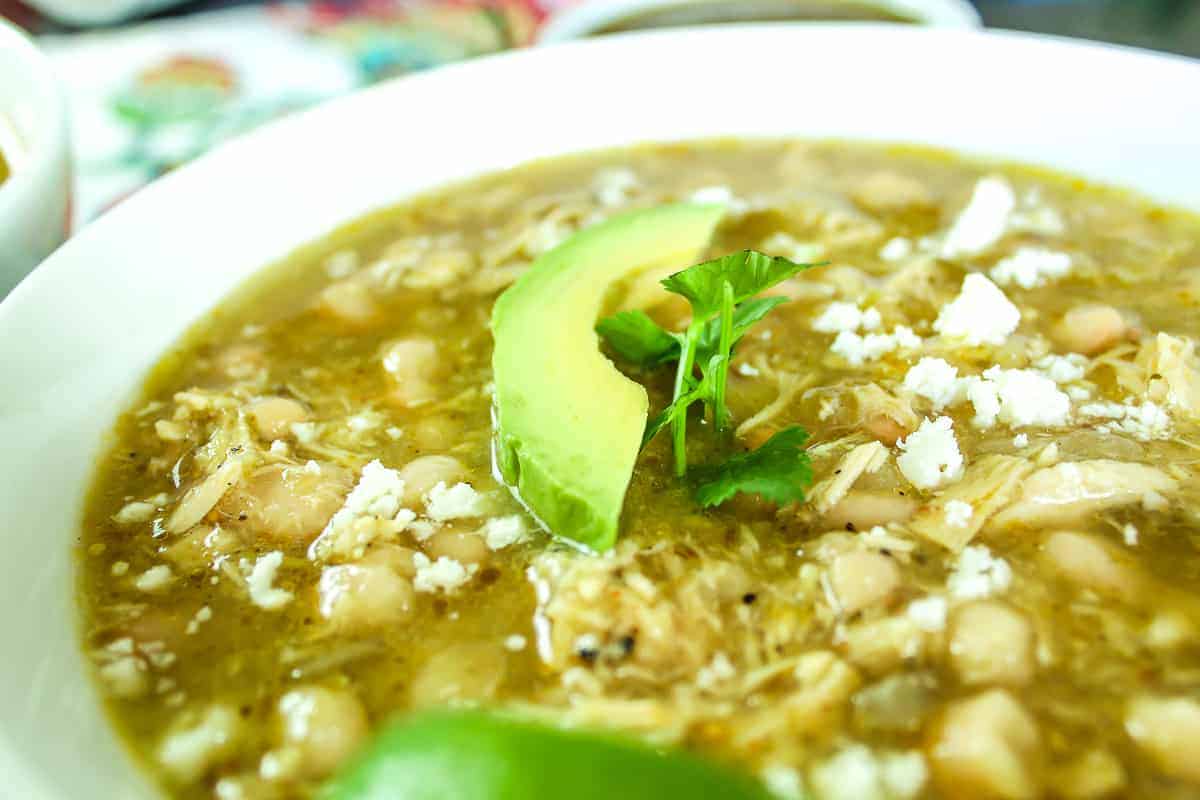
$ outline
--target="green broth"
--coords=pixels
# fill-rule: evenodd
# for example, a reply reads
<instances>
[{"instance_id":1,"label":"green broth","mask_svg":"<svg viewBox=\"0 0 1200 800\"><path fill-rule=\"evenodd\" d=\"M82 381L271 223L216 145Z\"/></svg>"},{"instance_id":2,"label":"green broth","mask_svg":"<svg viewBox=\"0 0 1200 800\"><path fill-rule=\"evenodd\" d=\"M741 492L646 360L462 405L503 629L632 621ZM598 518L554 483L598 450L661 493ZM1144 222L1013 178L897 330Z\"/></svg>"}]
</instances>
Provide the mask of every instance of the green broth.
<instances>
[{"instance_id":1,"label":"green broth","mask_svg":"<svg viewBox=\"0 0 1200 800\"><path fill-rule=\"evenodd\" d=\"M495 297L543 248L601 215L682 199L705 187L725 187L748 203L724 221L708 255L748 248L780 251L815 243L831 264L784 287L795 296L756 328L739 349L728 395L737 426L764 410L790 379L803 386L765 424L746 430L740 440L751 447L787 423L813 432L816 480L831 477L849 448L882 437L893 456L853 487L907 508L936 501L898 473L889 435L863 414L854 388L873 384L898 398L906 372L924 353L895 352L856 367L830 353L832 335L813 331L813 321L832 299L864 296L882 312L884 329L907 323L933 348L932 322L969 271L986 270L1024 245L1071 253L1072 271L1043 287L1004 289L1022 311L1021 326L1005 345L936 351L968 372L1027 365L1040 344L1057 353L1056 320L1082 303L1116 305L1133 321L1126 339L1088 361L1095 399L1119 402L1134 391L1120 382L1153 332L1200 338L1200 219L1121 192L1039 169L971 161L929 149L838 143L712 141L609 151L540 162L427 194L349 225L253 278L198 324L153 370L96 467L79 546L83 638L115 727L141 761L179 798L308 798L329 769L317 744L287 738L279 708L287 692L315 687L338 696L351 733L417 707L474 702L675 743L753 771L801 775L819 790L846 752L921 764L933 776L917 790L927 797L1000 797L993 784L971 784L935 755L945 716L990 689L1012 699L1036 731L1036 744L1015 756L1034 794L1073 791L1101 775L1125 797L1189 797L1197 779L1125 733L1130 701L1143 695L1194 696L1200 651L1196 520L1196 417L1172 410L1170 436L1143 441L1079 417L1066 426L975 427L969 403L934 412L922 398L907 398L916 417L950 416L968 468L991 453L1052 463L1103 458L1172 470L1176 484L1159 503L1113 505L1066 524L985 530L973 540L1009 565L1014 578L992 601L1016 612L1033 637L1028 676L979 680L951 655L947 632L913 628L905 607L928 594L949 598L951 619L970 603L947 588L956 556L898 522L887 534L896 544L864 545L859 527L808 508L778 509L749 497L703 512L673 476L667 436L650 444L633 475L617 549L604 558L580 553L532 529L524 541L496 551L479 545L485 520L523 513L491 470L489 314ZM428 539L407 530L382 534L360 550L321 561L308 549L370 460L398 469L427 456L451 456L484 505L483 515L452 519ZM949 226L982 176L1003 175L1031 222L976 258L883 259L880 248L899 237L917 247ZM1138 592L1122 597L1080 585L1047 564L1047 536L1069 527L1119 550ZM891 559L899 585L884 599L847 612L831 602L837 559L853 550ZM409 599L354 614L323 596L323 574L349 564L385 581L383 596ZM235 487L183 531L169 530L190 490L213 473L228 452L249 460ZM163 756L164 743L217 706L232 713L223 723L236 744L189 760ZM413 590L413 553L480 558L470 579L451 592ZM276 609L254 604L248 576L257 560L277 551L283 558L272 586L292 595ZM253 405L267 397L296 401L305 415L265 433ZM395 341L431 343L436 354L418 374L386 361ZM648 384L653 411L670 399L668 370L631 376ZM659 323L678 329L687 311L668 300L650 309ZM1058 233L1036 224L1037 213L1065 221ZM703 431L688 451L696 462L708 453ZM1136 529L1137 546L1121 544L1126 524Z\"/></svg>"}]
</instances>

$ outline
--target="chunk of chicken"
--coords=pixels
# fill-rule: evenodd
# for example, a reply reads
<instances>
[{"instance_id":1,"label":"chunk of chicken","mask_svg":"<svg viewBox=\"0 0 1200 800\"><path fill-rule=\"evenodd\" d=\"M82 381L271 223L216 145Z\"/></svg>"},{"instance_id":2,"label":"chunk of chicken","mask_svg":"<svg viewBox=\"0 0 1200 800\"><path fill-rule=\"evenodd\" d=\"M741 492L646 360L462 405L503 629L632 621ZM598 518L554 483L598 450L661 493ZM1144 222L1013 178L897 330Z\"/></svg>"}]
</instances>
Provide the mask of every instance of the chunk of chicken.
<instances>
[{"instance_id":1,"label":"chunk of chicken","mask_svg":"<svg viewBox=\"0 0 1200 800\"><path fill-rule=\"evenodd\" d=\"M874 675L883 675L904 665L920 662L926 657L928 642L927 634L907 615L895 615L855 624L847 627L841 649L848 661L868 673Z\"/></svg>"},{"instance_id":2,"label":"chunk of chicken","mask_svg":"<svg viewBox=\"0 0 1200 800\"><path fill-rule=\"evenodd\" d=\"M244 471L244 463L240 458L232 457L222 462L216 469L187 491L168 519L165 525L167 532L176 534L185 532L202 521L228 491L241 481Z\"/></svg>"},{"instance_id":3,"label":"chunk of chicken","mask_svg":"<svg viewBox=\"0 0 1200 800\"><path fill-rule=\"evenodd\" d=\"M927 749L935 783L944 797L960 800L1033 800L1041 795L1041 736L1035 720L1014 697L1005 690L993 689L972 697L951 703L934 729Z\"/></svg>"},{"instance_id":4,"label":"chunk of chicken","mask_svg":"<svg viewBox=\"0 0 1200 800\"><path fill-rule=\"evenodd\" d=\"M1200 418L1200 365L1195 354L1195 343L1191 340L1161 333L1142 345L1134 362L1142 369L1145 377L1144 398L1177 410L1193 419Z\"/></svg>"},{"instance_id":5,"label":"chunk of chicken","mask_svg":"<svg viewBox=\"0 0 1200 800\"><path fill-rule=\"evenodd\" d=\"M1129 338L1130 328L1123 316L1117 309L1107 305L1083 305L1070 310L1052 328L1052 337L1059 346L1068 351L1090 356L1098 354Z\"/></svg>"},{"instance_id":6,"label":"chunk of chicken","mask_svg":"<svg viewBox=\"0 0 1200 800\"><path fill-rule=\"evenodd\" d=\"M221 559L229 558L243 546L241 539L234 533L219 526L199 525L174 541L161 552L177 571L183 574L193 574L214 568Z\"/></svg>"},{"instance_id":7,"label":"chunk of chicken","mask_svg":"<svg viewBox=\"0 0 1200 800\"><path fill-rule=\"evenodd\" d=\"M819 513L823 514L840 502L862 474L875 472L886 463L889 453L883 445L876 441L856 446L844 455L827 477L813 486L809 494L813 508Z\"/></svg>"},{"instance_id":8,"label":"chunk of chicken","mask_svg":"<svg viewBox=\"0 0 1200 800\"><path fill-rule=\"evenodd\" d=\"M274 543L282 545L307 544L319 534L334 513L340 507L351 487L352 477L348 471L334 464L312 462L316 467L275 464L262 467L222 499L219 509L232 524L239 524Z\"/></svg>"},{"instance_id":9,"label":"chunk of chicken","mask_svg":"<svg viewBox=\"0 0 1200 800\"><path fill-rule=\"evenodd\" d=\"M1003 602L984 600L970 603L955 610L949 625L947 648L950 663L960 680L967 684L1002 684L1012 686L1026 685L1033 679L1035 668L1035 640L1033 627L1023 613Z\"/></svg>"},{"instance_id":10,"label":"chunk of chicken","mask_svg":"<svg viewBox=\"0 0 1200 800\"><path fill-rule=\"evenodd\" d=\"M855 405L857 413L856 423L863 431L890 446L916 429L920 421L909 402L888 392L877 384L871 383L852 388L850 393Z\"/></svg>"},{"instance_id":11,"label":"chunk of chicken","mask_svg":"<svg viewBox=\"0 0 1200 800\"><path fill-rule=\"evenodd\" d=\"M962 479L919 508L908 526L911 531L956 552L966 546L996 512L1008 505L1019 492L1022 481L1034 471L1034 465L1024 458L994 454L980 458L967 468ZM972 513L966 520L948 515L947 505L954 502L965 503L971 507Z\"/></svg>"},{"instance_id":12,"label":"chunk of chicken","mask_svg":"<svg viewBox=\"0 0 1200 800\"><path fill-rule=\"evenodd\" d=\"M1167 774L1195 785L1200 785L1200 703L1189 697L1175 697L1143 695L1131 701L1125 714L1125 728L1131 739Z\"/></svg>"},{"instance_id":13,"label":"chunk of chicken","mask_svg":"<svg viewBox=\"0 0 1200 800\"><path fill-rule=\"evenodd\" d=\"M1063 463L1035 471L1023 483L1018 500L995 516L991 524L998 528L1020 526L1039 527L1068 524L1101 511L1140 502L1148 498L1174 492L1178 485L1177 481L1160 470L1147 465L1102 459Z\"/></svg>"}]
</instances>

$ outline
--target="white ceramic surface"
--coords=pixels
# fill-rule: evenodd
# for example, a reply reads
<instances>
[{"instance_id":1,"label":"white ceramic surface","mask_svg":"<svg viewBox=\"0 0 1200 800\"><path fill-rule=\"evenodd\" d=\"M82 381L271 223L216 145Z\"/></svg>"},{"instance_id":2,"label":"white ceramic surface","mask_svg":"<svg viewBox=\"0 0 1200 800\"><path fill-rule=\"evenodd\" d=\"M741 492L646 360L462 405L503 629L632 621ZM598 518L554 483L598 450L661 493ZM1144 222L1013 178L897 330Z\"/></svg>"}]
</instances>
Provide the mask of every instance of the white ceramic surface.
<instances>
[{"instance_id":1,"label":"white ceramic surface","mask_svg":"<svg viewBox=\"0 0 1200 800\"><path fill-rule=\"evenodd\" d=\"M699 23L715 19L729 19L749 22L757 20L802 13L805 0L594 0L569 6L554 14L538 33L539 43L551 43L585 37L623 23L627 25L649 15L661 18L668 17L679 24ZM976 28L982 25L979 14L968 0L847 0L847 6L873 7L911 20L915 23L939 27ZM815 5L828 6L837 0L811 0Z\"/></svg>"},{"instance_id":2,"label":"white ceramic surface","mask_svg":"<svg viewBox=\"0 0 1200 800\"><path fill-rule=\"evenodd\" d=\"M66 238L70 186L69 174L70 162L65 103L50 63L28 38L0 17L0 146L13 171L9 179L0 185L0 298Z\"/></svg>"},{"instance_id":3,"label":"white ceramic surface","mask_svg":"<svg viewBox=\"0 0 1200 800\"><path fill-rule=\"evenodd\" d=\"M426 73L350 96L228 144L132 197L67 243L0 305L0 539L0 788L0 795L25 800L103 800L149 796L105 726L76 648L71 553L84 489L105 434L148 367L194 320L255 270L335 226L426 187L552 154L634 142L720 135L795 135L918 142L1045 164L1141 189L1165 201L1200 207L1200 161L1194 157L1200 131L1200 63L1132 51L1023 36L891 26L772 25L605 38L495 57Z\"/></svg>"}]
</instances>

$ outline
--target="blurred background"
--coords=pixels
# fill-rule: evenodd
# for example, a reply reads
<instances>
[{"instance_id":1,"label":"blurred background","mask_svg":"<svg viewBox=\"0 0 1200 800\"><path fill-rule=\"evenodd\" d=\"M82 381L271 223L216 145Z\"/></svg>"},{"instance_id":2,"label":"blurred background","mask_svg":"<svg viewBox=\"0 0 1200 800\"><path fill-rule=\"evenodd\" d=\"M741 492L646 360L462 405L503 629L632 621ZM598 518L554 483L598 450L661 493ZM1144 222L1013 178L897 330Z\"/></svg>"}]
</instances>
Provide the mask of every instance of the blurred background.
<instances>
[{"instance_id":1,"label":"blurred background","mask_svg":"<svg viewBox=\"0 0 1200 800\"><path fill-rule=\"evenodd\" d=\"M228 137L286 113L382 79L467 58L556 39L672 24L754 18L876 18L952 26L975 25L1064 35L1137 46L1200 57L1200 0L919 0L747 0L743 2L668 0L641 4L633 0L299 0L271 3L231 0L0 0L0 15L32 34L52 59L69 96L75 164L74 225L82 224L157 176L185 162Z\"/></svg>"}]
</instances>

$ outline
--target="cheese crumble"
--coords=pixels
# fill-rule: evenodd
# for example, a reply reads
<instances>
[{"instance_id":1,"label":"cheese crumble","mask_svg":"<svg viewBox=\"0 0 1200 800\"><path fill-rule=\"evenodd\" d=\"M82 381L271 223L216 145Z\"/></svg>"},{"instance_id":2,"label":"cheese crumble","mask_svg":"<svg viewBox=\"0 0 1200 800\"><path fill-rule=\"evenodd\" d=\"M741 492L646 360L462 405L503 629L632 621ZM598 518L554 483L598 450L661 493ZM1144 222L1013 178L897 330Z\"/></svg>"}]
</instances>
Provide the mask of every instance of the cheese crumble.
<instances>
[{"instance_id":1,"label":"cheese crumble","mask_svg":"<svg viewBox=\"0 0 1200 800\"><path fill-rule=\"evenodd\" d=\"M950 500L945 505L943 510L946 524L951 527L966 528L974 514L974 509L969 503L959 500Z\"/></svg>"},{"instance_id":2,"label":"cheese crumble","mask_svg":"<svg viewBox=\"0 0 1200 800\"><path fill-rule=\"evenodd\" d=\"M902 452L897 458L897 464L905 478L918 488L932 489L958 479L962 475L964 462L953 429L953 421L948 417L943 416L934 420L924 419L919 429L897 443Z\"/></svg>"},{"instance_id":3,"label":"cheese crumble","mask_svg":"<svg viewBox=\"0 0 1200 800\"><path fill-rule=\"evenodd\" d=\"M416 569L413 585L416 591L430 593L440 590L449 593L454 591L468 582L478 567L473 564L466 568L458 561L445 556L440 557L435 561L431 561L425 554L417 552L413 556L413 563Z\"/></svg>"},{"instance_id":4,"label":"cheese crumble","mask_svg":"<svg viewBox=\"0 0 1200 800\"><path fill-rule=\"evenodd\" d=\"M948 338L959 339L970 345L990 344L999 346L1017 327L1021 318L1020 311L991 280L979 273L971 273L964 278L959 295L943 307L933 325L935 331Z\"/></svg>"},{"instance_id":5,"label":"cheese crumble","mask_svg":"<svg viewBox=\"0 0 1200 800\"><path fill-rule=\"evenodd\" d=\"M447 488L446 482L438 482L428 493L425 499L427 515L431 520L440 521L459 518L480 516L482 512L482 497L468 484L461 482Z\"/></svg>"},{"instance_id":6,"label":"cheese crumble","mask_svg":"<svg viewBox=\"0 0 1200 800\"><path fill-rule=\"evenodd\" d=\"M252 565L245 559L240 560L243 571L248 570L247 579L247 587L251 602L255 605L266 610L278 610L291 601L294 596L291 592L273 586L279 568L283 560L283 552L276 550L259 557Z\"/></svg>"},{"instance_id":7,"label":"cheese crumble","mask_svg":"<svg viewBox=\"0 0 1200 800\"><path fill-rule=\"evenodd\" d=\"M1012 577L1011 566L1004 560L993 556L985 545L973 545L965 548L960 554L947 581L947 587L954 596L960 599L973 599L985 597L1003 592L1011 585Z\"/></svg>"},{"instance_id":8,"label":"cheese crumble","mask_svg":"<svg viewBox=\"0 0 1200 800\"><path fill-rule=\"evenodd\" d=\"M920 629L927 632L934 633L944 630L947 617L948 605L946 600L939 596L929 596L911 602L906 609L905 615Z\"/></svg>"},{"instance_id":9,"label":"cheese crumble","mask_svg":"<svg viewBox=\"0 0 1200 800\"><path fill-rule=\"evenodd\" d=\"M1000 286L1016 285L1026 289L1031 289L1068 275L1072 266L1072 259L1068 254L1035 247L1020 247L1013 254L1002 259L988 272L992 279Z\"/></svg>"},{"instance_id":10,"label":"cheese crumble","mask_svg":"<svg viewBox=\"0 0 1200 800\"><path fill-rule=\"evenodd\" d=\"M511 515L489 519L484 525L483 534L488 547L493 550L499 550L509 546L521 540L526 532L524 520L520 515Z\"/></svg>"},{"instance_id":11,"label":"cheese crumble","mask_svg":"<svg viewBox=\"0 0 1200 800\"><path fill-rule=\"evenodd\" d=\"M992 246L1001 239L1005 232L1011 215L1016 206L1016 197L1010 184L1002 178L989 176L981 179L977 182L967 206L960 212L945 235L941 249L942 258L952 259L979 254Z\"/></svg>"}]
</instances>

